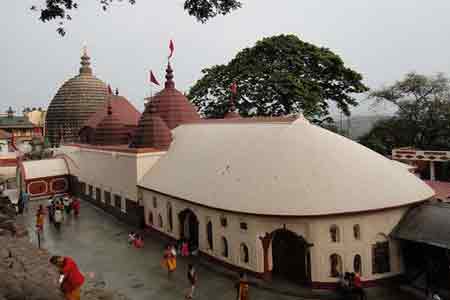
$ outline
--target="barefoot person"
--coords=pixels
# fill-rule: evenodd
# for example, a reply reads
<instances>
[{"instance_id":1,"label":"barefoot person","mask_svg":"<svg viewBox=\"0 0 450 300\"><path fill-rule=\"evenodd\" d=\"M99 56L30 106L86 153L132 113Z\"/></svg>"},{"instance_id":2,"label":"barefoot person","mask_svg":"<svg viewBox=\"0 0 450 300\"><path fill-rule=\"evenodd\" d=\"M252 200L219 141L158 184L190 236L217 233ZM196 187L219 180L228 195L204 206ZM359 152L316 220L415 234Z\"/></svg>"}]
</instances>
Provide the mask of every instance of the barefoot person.
<instances>
[{"instance_id":1,"label":"barefoot person","mask_svg":"<svg viewBox=\"0 0 450 300\"><path fill-rule=\"evenodd\" d=\"M164 265L168 272L168 278L170 279L172 274L176 269L176 253L171 245L167 245L167 246L164 252Z\"/></svg>"},{"instance_id":2,"label":"barefoot person","mask_svg":"<svg viewBox=\"0 0 450 300\"><path fill-rule=\"evenodd\" d=\"M43 230L45 217L45 212L43 206L44 205L40 205L36 214L36 229L40 232L44 231Z\"/></svg>"},{"instance_id":3,"label":"barefoot person","mask_svg":"<svg viewBox=\"0 0 450 300\"><path fill-rule=\"evenodd\" d=\"M80 291L85 279L79 270L77 265L73 259L69 257L55 256L50 257L50 263L58 267L61 275L60 284L61 289L64 294L65 300L80 300Z\"/></svg>"},{"instance_id":4,"label":"barefoot person","mask_svg":"<svg viewBox=\"0 0 450 300\"><path fill-rule=\"evenodd\" d=\"M187 296L186 295L186 299L193 299L193 296L196 284L197 284L197 273L195 269L192 264L189 264L188 267L188 271L187 276L191 287Z\"/></svg>"}]
</instances>

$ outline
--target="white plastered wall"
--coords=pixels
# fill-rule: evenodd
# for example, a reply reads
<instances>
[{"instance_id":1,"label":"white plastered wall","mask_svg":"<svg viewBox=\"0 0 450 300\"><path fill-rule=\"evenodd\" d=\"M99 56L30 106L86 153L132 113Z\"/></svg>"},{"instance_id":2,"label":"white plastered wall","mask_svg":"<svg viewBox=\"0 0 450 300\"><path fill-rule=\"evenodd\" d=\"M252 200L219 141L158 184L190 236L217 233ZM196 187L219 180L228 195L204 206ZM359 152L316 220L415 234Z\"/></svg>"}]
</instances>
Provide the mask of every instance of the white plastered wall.
<instances>
[{"instance_id":1,"label":"white plastered wall","mask_svg":"<svg viewBox=\"0 0 450 300\"><path fill-rule=\"evenodd\" d=\"M341 256L343 265L343 271L353 272L353 260L355 255L360 254L362 261L362 277L364 281L375 280L400 274L403 270L400 250L397 241L389 239L390 245L390 264L391 272L382 274L372 274L372 246L376 241L378 233L387 237L407 209L406 207L386 210L376 212L347 215L302 218L298 217L276 217L247 215L221 211L197 205L178 199L141 189L144 203L147 225L149 225L148 214L152 211L154 223L153 227L176 239L180 237L179 229L178 214L185 209L188 208L194 212L199 222L199 246L200 250L211 255L220 260L259 273L264 273L264 261L262 244L260 240L265 234L284 228L297 234L313 245L310 249L311 261L311 278L312 282L329 283L337 282L337 278L330 277L330 255L335 253ZM213 225L213 250L209 249L207 240L206 225L209 219ZM336 243L331 242L329 229L331 225L338 225L340 233L340 241ZM240 243L245 243L249 250L250 263L244 263L240 258ZM167 218L167 205L170 201L173 212L173 231L169 230ZM221 241L222 237L227 237L229 256L226 258L222 256ZM361 240L355 240L352 227L359 223L361 231ZM220 223L220 219L223 215L227 219L228 225L224 228ZM269 269L272 269L272 254L270 246L269 251ZM159 228L158 223L159 213L163 219L163 228ZM245 222L248 226L247 230L240 229L240 222ZM153 208L153 196L157 198L157 209Z\"/></svg>"}]
</instances>

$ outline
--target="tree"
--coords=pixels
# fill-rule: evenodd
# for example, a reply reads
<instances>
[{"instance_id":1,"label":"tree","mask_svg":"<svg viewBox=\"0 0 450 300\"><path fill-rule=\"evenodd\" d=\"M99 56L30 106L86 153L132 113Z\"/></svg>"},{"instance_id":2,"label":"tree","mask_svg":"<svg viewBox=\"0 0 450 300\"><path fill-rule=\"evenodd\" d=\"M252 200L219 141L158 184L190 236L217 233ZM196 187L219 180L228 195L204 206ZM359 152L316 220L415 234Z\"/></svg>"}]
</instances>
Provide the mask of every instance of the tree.
<instances>
[{"instance_id":1,"label":"tree","mask_svg":"<svg viewBox=\"0 0 450 300\"><path fill-rule=\"evenodd\" d=\"M338 108L346 114L350 115L349 106L356 106L357 102L352 94L365 92L369 89L362 83L362 75L346 67L340 57L328 49L319 47L302 41L295 35L279 35L260 40L251 48L246 48L241 51L226 65L218 65L202 70L203 76L189 91L189 97L205 117L222 117L227 110L230 97L230 85L235 81L238 86L238 92L236 98L236 105L241 116L277 116L295 114L301 111L307 117L316 121L321 120L329 116L329 101L335 102Z\"/></svg>"},{"instance_id":2,"label":"tree","mask_svg":"<svg viewBox=\"0 0 450 300\"><path fill-rule=\"evenodd\" d=\"M450 82L448 78L442 74L438 74L434 76L427 76L414 73L408 73L403 80L397 82L392 85L373 92L368 96L376 101L376 103L387 102L396 106L398 110L392 118L378 122L370 132L359 140L361 143L383 154L390 154L393 148L411 146L419 149L434 150L450 149Z\"/></svg>"},{"instance_id":3,"label":"tree","mask_svg":"<svg viewBox=\"0 0 450 300\"><path fill-rule=\"evenodd\" d=\"M231 13L232 11L240 8L243 4L238 0L185 0L184 4L184 8L188 13L190 15L196 18L200 22L204 23L210 19L215 17L218 15L225 15ZM46 22L55 20L58 21L59 26L56 31L61 35L65 35L64 25L64 21L71 20L72 18L70 12L76 9L80 6L77 0L46 0L42 7L34 5L30 8L34 11L39 11L39 18L42 22ZM103 10L107 10L113 2L121 2L124 0L97 0L100 6ZM131 4L135 4L137 0L126 0Z\"/></svg>"}]
</instances>

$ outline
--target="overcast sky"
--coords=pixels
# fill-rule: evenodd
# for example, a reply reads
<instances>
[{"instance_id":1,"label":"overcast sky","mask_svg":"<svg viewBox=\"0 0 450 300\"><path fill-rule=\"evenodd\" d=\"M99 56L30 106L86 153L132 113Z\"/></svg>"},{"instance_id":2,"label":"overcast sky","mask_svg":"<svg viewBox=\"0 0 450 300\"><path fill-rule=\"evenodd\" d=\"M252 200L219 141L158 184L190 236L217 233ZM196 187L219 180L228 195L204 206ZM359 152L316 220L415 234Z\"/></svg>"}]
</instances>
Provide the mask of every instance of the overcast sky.
<instances>
[{"instance_id":1,"label":"overcast sky","mask_svg":"<svg viewBox=\"0 0 450 300\"><path fill-rule=\"evenodd\" d=\"M40 4L45 0L2 0L0 15L1 33L0 37L1 87L3 98L0 105L0 110L4 111L10 105L20 111L26 106L46 107L62 83L78 73L80 55L83 44L87 44L96 76L115 87L142 111L143 98L149 94L147 71L152 68L161 81L163 79L169 39L175 40L175 54L173 63L177 88L185 92L201 75L201 69L216 64L226 63L242 48L251 46L263 37L284 33L294 33L305 41L329 48L340 56L348 66L363 74L366 84L372 88L377 88L399 79L407 72L414 71L429 74L440 72L448 73L450 69L450 1L440 0L275 0L243 0L244 7L231 15L216 18L205 24L198 23L182 10L183 0L138 0L134 7L122 2L105 13L99 9L97 0L78 0L80 8L67 27L68 34L62 38L55 33L56 25L40 23L34 13L28 9L33 4ZM353 110L354 114L383 113L383 109L371 110L367 102Z\"/></svg>"}]
</instances>

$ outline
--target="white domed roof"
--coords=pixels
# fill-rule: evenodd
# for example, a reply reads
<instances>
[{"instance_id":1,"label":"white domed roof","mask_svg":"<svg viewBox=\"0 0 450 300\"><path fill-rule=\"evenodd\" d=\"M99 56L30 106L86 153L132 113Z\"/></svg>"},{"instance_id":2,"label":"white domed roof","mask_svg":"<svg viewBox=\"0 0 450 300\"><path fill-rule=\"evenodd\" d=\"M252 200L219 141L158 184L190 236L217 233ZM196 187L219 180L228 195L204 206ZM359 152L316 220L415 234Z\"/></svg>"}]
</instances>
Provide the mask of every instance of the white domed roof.
<instances>
[{"instance_id":1,"label":"white domed roof","mask_svg":"<svg viewBox=\"0 0 450 300\"><path fill-rule=\"evenodd\" d=\"M433 196L433 190L406 169L400 168L390 160L351 140L299 119L291 124L233 123L182 125L174 130L174 141L169 150L142 179L139 186L176 197L202 205L219 209L252 214L306 216L351 213L397 207L425 200Z\"/></svg>"}]
</instances>

